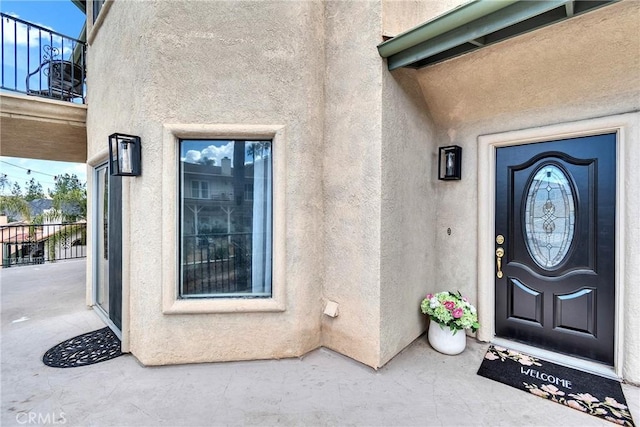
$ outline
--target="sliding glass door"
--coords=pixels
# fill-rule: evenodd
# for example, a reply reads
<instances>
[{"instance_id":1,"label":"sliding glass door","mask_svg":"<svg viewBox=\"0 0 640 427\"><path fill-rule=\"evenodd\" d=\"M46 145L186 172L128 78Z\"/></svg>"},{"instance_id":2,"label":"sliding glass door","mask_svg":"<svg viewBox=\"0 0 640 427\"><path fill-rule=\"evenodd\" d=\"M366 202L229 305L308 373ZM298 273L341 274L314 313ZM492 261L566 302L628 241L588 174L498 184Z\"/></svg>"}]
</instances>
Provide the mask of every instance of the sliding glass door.
<instances>
[{"instance_id":1,"label":"sliding glass door","mask_svg":"<svg viewBox=\"0 0 640 427\"><path fill-rule=\"evenodd\" d=\"M122 186L121 177L110 176L108 165L105 164L95 169L95 195L93 200L95 208L93 218L95 222L94 249L94 299L96 307L104 314L108 324L116 331L121 330L122 298Z\"/></svg>"},{"instance_id":2,"label":"sliding glass door","mask_svg":"<svg viewBox=\"0 0 640 427\"><path fill-rule=\"evenodd\" d=\"M109 309L109 270L108 262L109 258L108 254L109 212L108 213L109 205L109 180L108 165L104 165L97 168L95 172L95 207L94 216L96 227L94 258L95 296L95 302L104 312L108 317Z\"/></svg>"}]
</instances>

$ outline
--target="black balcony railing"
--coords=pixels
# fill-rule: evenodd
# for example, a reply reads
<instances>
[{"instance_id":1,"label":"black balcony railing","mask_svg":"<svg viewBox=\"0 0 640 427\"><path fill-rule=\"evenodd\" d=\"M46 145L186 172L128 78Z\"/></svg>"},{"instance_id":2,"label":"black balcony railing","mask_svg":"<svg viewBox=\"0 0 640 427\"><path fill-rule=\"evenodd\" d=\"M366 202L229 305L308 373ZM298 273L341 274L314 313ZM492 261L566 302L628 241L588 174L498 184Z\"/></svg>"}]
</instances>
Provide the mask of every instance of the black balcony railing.
<instances>
[{"instance_id":1,"label":"black balcony railing","mask_svg":"<svg viewBox=\"0 0 640 427\"><path fill-rule=\"evenodd\" d=\"M39 264L46 262L86 257L86 223L73 223L69 224L33 224L0 226L0 243L2 251L2 266L7 267L24 265Z\"/></svg>"},{"instance_id":2,"label":"black balcony railing","mask_svg":"<svg viewBox=\"0 0 640 427\"><path fill-rule=\"evenodd\" d=\"M8 90L38 96L84 104L85 97L86 57L86 44L80 40L60 34L54 31L28 22L1 12L1 89Z\"/></svg>"},{"instance_id":3,"label":"black balcony railing","mask_svg":"<svg viewBox=\"0 0 640 427\"><path fill-rule=\"evenodd\" d=\"M251 293L252 285L251 263L252 257L252 233L237 233L225 234L214 233L210 234L186 235L183 238L182 257L182 278L181 297L190 297L212 296L230 293Z\"/></svg>"}]
</instances>

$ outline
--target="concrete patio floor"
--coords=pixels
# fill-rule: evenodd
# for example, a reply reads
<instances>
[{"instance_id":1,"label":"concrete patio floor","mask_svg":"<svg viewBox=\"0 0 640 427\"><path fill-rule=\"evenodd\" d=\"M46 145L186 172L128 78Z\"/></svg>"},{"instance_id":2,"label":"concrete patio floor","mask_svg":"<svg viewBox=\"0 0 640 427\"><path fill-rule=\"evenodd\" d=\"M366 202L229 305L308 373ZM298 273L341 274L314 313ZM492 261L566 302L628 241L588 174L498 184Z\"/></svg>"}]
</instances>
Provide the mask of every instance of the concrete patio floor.
<instances>
[{"instance_id":1,"label":"concrete patio floor","mask_svg":"<svg viewBox=\"0 0 640 427\"><path fill-rule=\"evenodd\" d=\"M153 367L144 367L131 355L80 368L58 369L45 366L40 359L45 351L61 341L105 326L95 312L85 306L85 261L77 260L43 265L0 270L2 320L1 347L1 425L140 426L292 425L371 426L609 426L613 424L475 375L488 345L468 338L467 350L459 356L444 356L431 349L423 335L380 370L376 371L326 349L319 349L297 359ZM636 423L640 420L640 388L622 385Z\"/></svg>"}]
</instances>

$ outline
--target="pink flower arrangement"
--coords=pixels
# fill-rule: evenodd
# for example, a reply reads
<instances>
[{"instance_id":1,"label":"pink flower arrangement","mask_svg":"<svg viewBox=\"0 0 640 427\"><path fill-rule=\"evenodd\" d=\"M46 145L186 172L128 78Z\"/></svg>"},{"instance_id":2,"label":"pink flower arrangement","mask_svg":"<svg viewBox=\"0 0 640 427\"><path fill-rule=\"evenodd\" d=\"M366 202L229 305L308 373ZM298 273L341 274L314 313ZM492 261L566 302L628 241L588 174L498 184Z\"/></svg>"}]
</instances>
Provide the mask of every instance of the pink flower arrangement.
<instances>
[{"instance_id":1,"label":"pink flower arrangement","mask_svg":"<svg viewBox=\"0 0 640 427\"><path fill-rule=\"evenodd\" d=\"M421 303L421 309L422 313L428 315L432 321L436 322L443 326L447 326L453 331L467 329L471 329L474 333L479 327L476 310L474 306L469 303L467 298L462 296L459 292L440 292L435 294L428 293Z\"/></svg>"}]
</instances>

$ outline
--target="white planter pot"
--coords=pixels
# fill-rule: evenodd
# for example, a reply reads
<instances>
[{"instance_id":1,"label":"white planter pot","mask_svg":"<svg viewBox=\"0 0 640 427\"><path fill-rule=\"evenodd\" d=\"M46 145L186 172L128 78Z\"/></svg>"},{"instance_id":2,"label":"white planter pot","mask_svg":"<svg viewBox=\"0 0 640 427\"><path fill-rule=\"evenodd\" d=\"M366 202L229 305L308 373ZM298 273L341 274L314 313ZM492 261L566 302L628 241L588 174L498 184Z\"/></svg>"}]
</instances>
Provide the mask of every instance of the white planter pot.
<instances>
[{"instance_id":1,"label":"white planter pot","mask_svg":"<svg viewBox=\"0 0 640 427\"><path fill-rule=\"evenodd\" d=\"M466 348L466 335L464 330L458 330L455 334L447 326L443 326L431 320L428 331L428 339L431 346L438 352L449 355L455 355L461 353Z\"/></svg>"}]
</instances>

